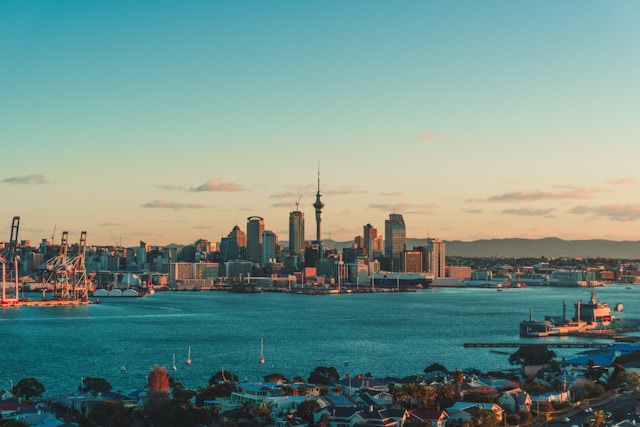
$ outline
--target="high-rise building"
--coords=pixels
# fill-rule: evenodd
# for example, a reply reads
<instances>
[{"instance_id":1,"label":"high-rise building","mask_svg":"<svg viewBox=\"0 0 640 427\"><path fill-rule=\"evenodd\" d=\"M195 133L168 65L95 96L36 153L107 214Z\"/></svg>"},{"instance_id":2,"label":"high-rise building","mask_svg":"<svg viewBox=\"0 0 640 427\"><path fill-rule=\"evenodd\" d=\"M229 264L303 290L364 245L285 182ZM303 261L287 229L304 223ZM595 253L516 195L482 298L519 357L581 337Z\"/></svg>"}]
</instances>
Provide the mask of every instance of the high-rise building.
<instances>
[{"instance_id":1,"label":"high-rise building","mask_svg":"<svg viewBox=\"0 0 640 427\"><path fill-rule=\"evenodd\" d=\"M296 255L300 257L304 257L304 214L298 210L290 212L289 220L289 255Z\"/></svg>"},{"instance_id":2,"label":"high-rise building","mask_svg":"<svg viewBox=\"0 0 640 427\"><path fill-rule=\"evenodd\" d=\"M400 271L400 258L402 251L406 249L406 229L404 220L401 214L397 214L389 214L389 219L385 221L385 255L391 259L392 265L392 271Z\"/></svg>"},{"instance_id":3,"label":"high-rise building","mask_svg":"<svg viewBox=\"0 0 640 427\"><path fill-rule=\"evenodd\" d=\"M266 266L273 263L276 257L277 239L277 234L270 230L264 230L262 234L262 256L261 265Z\"/></svg>"},{"instance_id":4,"label":"high-rise building","mask_svg":"<svg viewBox=\"0 0 640 427\"><path fill-rule=\"evenodd\" d=\"M373 259L373 253L374 253L372 245L378 235L378 230L370 224L366 224L363 228L363 244L364 254L368 256L370 260Z\"/></svg>"},{"instance_id":5,"label":"high-rise building","mask_svg":"<svg viewBox=\"0 0 640 427\"><path fill-rule=\"evenodd\" d=\"M264 220L262 217L256 216L251 216L247 218L247 259L252 262L259 263L262 261L262 251L261 247L263 242Z\"/></svg>"},{"instance_id":6,"label":"high-rise building","mask_svg":"<svg viewBox=\"0 0 640 427\"><path fill-rule=\"evenodd\" d=\"M233 260L237 260L243 257L243 255L246 249L246 235L236 224L227 237L223 238L220 243L220 258L222 262L227 262Z\"/></svg>"},{"instance_id":7,"label":"high-rise building","mask_svg":"<svg viewBox=\"0 0 640 427\"><path fill-rule=\"evenodd\" d=\"M429 238L427 239L426 252L424 253L423 268L427 273L437 278L442 278L446 276L445 246L445 244L442 240Z\"/></svg>"}]
</instances>

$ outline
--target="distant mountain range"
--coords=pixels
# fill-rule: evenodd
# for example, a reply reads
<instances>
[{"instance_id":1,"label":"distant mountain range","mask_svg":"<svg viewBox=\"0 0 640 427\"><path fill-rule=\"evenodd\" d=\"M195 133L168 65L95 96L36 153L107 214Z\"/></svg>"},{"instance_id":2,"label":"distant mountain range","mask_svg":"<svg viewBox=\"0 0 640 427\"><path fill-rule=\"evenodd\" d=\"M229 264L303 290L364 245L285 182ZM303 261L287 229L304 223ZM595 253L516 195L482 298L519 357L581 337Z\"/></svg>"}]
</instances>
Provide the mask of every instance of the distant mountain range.
<instances>
[{"instance_id":1,"label":"distant mountain range","mask_svg":"<svg viewBox=\"0 0 640 427\"><path fill-rule=\"evenodd\" d=\"M505 239L490 239L465 242L457 240L445 241L446 247L446 255L451 256L474 257L568 257L572 258L603 257L622 259L640 259L640 241L617 241L600 239L586 240L565 240L557 238L527 239L519 238L509 238ZM337 242L329 240L324 242L328 247L341 249L352 246L353 242ZM421 239L409 238L406 245L408 249L418 246L426 246L427 239Z\"/></svg>"}]
</instances>

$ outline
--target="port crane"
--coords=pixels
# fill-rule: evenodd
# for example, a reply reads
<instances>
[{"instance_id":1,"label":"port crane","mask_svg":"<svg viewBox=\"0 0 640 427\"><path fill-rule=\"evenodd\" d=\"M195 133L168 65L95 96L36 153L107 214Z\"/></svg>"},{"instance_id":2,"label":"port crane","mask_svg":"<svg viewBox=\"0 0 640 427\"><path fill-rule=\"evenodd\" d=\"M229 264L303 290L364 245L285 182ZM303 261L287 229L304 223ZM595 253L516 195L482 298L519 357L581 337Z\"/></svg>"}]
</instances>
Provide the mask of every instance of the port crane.
<instances>
[{"instance_id":1,"label":"port crane","mask_svg":"<svg viewBox=\"0 0 640 427\"><path fill-rule=\"evenodd\" d=\"M87 299L89 290L88 282L85 265L86 243L87 232L82 230L76 256L69 257L68 250L68 231L63 231L58 255L52 258L39 267L42 274L42 283L44 288L52 288L54 298L69 300L80 300Z\"/></svg>"}]
</instances>

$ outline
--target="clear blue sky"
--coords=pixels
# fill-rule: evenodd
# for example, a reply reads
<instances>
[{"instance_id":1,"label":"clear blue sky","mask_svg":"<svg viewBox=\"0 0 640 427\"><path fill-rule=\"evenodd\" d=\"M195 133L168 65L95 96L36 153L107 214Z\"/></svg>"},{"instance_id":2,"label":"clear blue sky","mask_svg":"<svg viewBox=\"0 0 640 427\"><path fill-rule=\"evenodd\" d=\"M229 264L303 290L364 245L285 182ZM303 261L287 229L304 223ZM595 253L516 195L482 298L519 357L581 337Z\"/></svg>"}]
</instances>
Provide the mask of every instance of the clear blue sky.
<instances>
[{"instance_id":1,"label":"clear blue sky","mask_svg":"<svg viewBox=\"0 0 640 427\"><path fill-rule=\"evenodd\" d=\"M319 163L324 203L323 237L350 241L368 222L382 230L390 212L403 213L409 237L438 237L444 240L517 237L639 239L640 129L640 2L632 1L268 1L33 1L0 1L0 137L3 161L0 176L0 240L9 240L11 217L21 216L20 237L35 242L68 229L71 241L86 229L89 244L188 243L202 237L216 242L237 224L245 230L247 216L262 215L268 228L287 240L288 215L298 198L306 219L307 238L314 238L313 204Z\"/></svg>"}]
</instances>

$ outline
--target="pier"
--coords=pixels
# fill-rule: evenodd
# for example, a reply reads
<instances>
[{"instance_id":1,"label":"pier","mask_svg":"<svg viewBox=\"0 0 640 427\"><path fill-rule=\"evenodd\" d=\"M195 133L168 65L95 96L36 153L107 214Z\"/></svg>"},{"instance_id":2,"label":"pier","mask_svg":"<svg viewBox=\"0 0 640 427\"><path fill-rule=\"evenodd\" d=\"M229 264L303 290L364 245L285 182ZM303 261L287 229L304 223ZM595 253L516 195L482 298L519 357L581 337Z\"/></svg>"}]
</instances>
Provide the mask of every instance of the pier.
<instances>
[{"instance_id":1,"label":"pier","mask_svg":"<svg viewBox=\"0 0 640 427\"><path fill-rule=\"evenodd\" d=\"M544 345L551 348L606 348L612 345L608 343L566 343L562 342L548 343L499 343L479 342L474 343L464 343L462 346L472 348L482 347L489 348L507 348L511 347L516 348L528 346L535 346Z\"/></svg>"}]
</instances>

